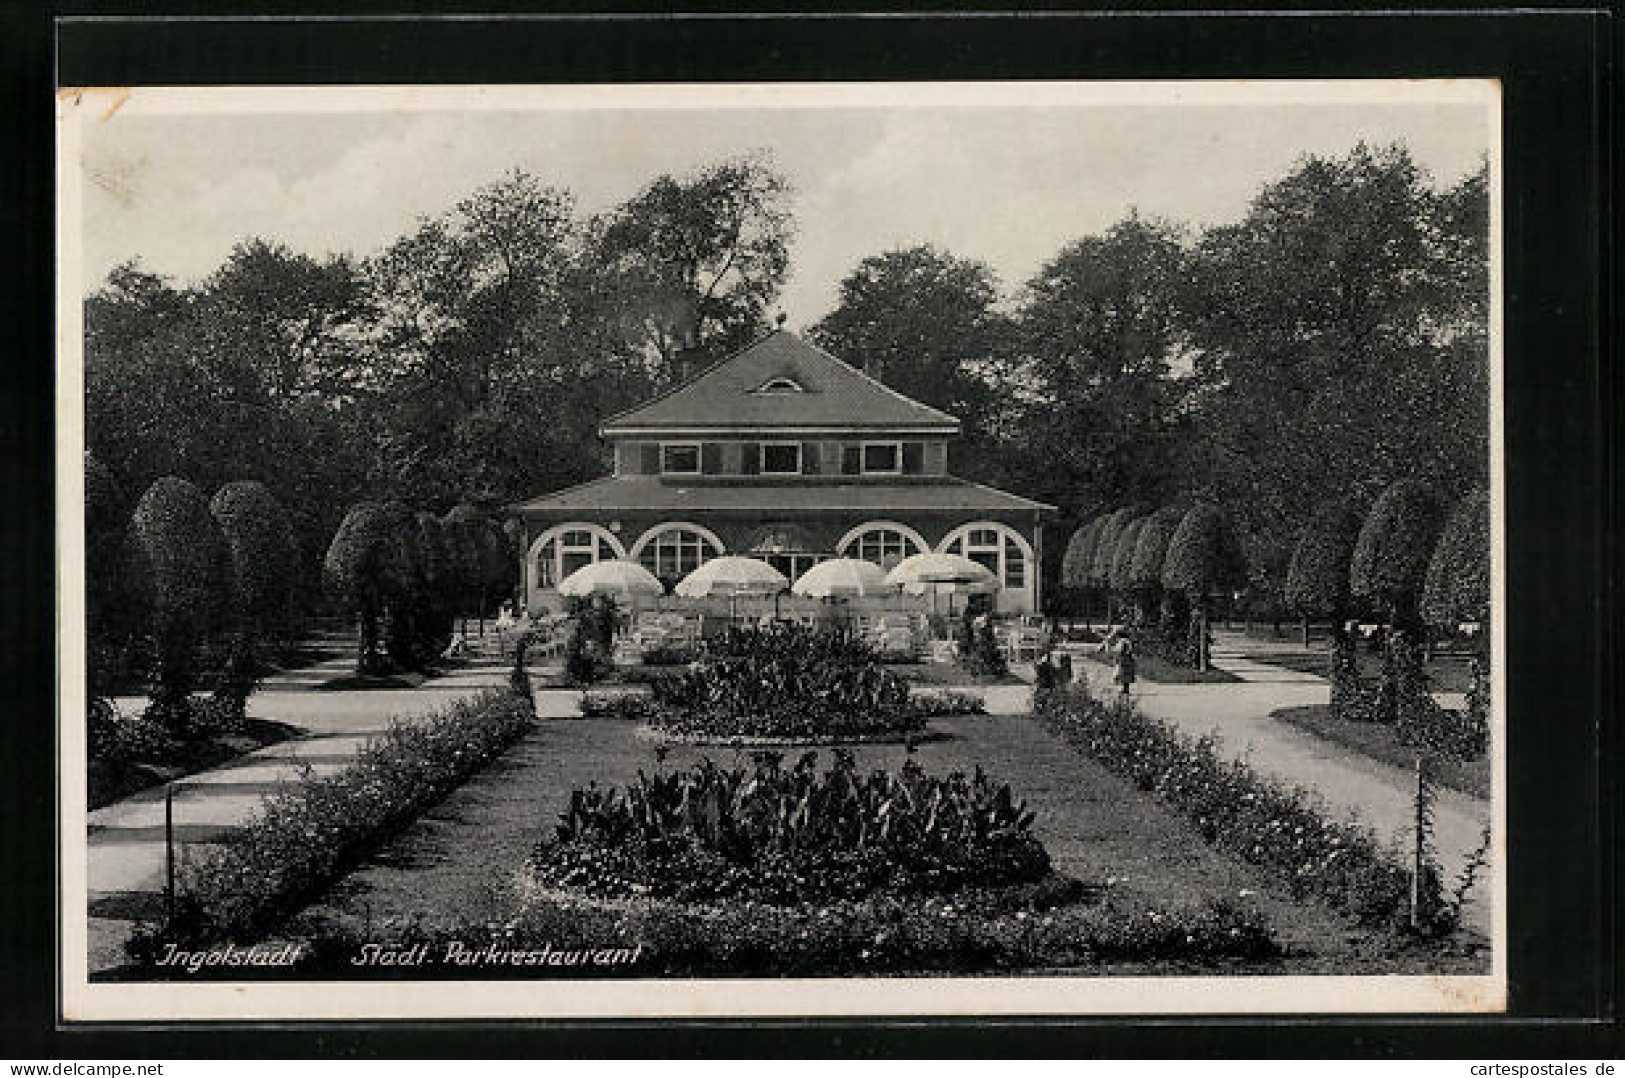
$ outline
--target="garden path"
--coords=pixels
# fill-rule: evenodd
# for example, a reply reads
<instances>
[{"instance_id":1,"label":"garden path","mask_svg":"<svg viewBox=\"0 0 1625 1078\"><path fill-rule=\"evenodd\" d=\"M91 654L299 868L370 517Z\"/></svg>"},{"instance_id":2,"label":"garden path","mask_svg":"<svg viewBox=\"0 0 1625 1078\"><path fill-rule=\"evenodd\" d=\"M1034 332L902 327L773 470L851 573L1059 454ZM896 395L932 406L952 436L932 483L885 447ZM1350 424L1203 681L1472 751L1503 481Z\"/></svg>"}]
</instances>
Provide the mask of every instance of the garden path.
<instances>
[{"instance_id":1,"label":"garden path","mask_svg":"<svg viewBox=\"0 0 1625 1078\"><path fill-rule=\"evenodd\" d=\"M350 672L354 660L347 656L272 675L248 702L248 716L296 726L303 734L176 781L173 812L179 858L245 822L256 813L264 797L309 769L316 774L329 774L350 764L370 738L385 731L393 719L418 717L467 695L506 683L507 669L499 660L478 660L416 688L357 691L314 691L321 683ZM88 938L91 973L109 969L124 962L123 944L139 919L161 912L165 872L165 787L158 785L88 813L86 875L89 904ZM127 696L113 701L123 714L137 713L146 701Z\"/></svg>"},{"instance_id":2,"label":"garden path","mask_svg":"<svg viewBox=\"0 0 1625 1078\"><path fill-rule=\"evenodd\" d=\"M1264 662L1242 633L1214 632L1213 664L1241 678L1238 683L1137 683L1133 693L1145 713L1169 721L1191 736L1213 735L1223 750L1277 781L1301 786L1318 794L1335 814L1353 813L1383 839L1399 839L1413 826L1413 776L1404 771L1270 717L1277 708L1328 704L1329 684L1325 679ZM1440 787L1435 808L1435 846L1448 883L1455 880L1491 821L1489 802ZM1464 910L1471 925L1487 935L1491 924L1488 874L1481 874ZM1093 662L1077 664L1099 692L1114 692L1110 668Z\"/></svg>"}]
</instances>

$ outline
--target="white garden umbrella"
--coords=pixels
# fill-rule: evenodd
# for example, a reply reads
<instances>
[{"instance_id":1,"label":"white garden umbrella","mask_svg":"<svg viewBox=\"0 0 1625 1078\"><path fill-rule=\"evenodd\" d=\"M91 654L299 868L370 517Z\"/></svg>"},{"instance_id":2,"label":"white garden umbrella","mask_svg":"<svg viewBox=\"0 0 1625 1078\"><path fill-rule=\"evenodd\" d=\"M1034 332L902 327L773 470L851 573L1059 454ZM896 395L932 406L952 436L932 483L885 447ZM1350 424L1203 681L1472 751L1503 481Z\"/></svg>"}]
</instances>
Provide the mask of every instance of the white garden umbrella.
<instances>
[{"instance_id":1,"label":"white garden umbrella","mask_svg":"<svg viewBox=\"0 0 1625 1078\"><path fill-rule=\"evenodd\" d=\"M868 597L882 595L889 590L885 572L875 563L861 559L837 558L817 564L799 577L791 589L796 595L815 598L837 598Z\"/></svg>"},{"instance_id":2,"label":"white garden umbrella","mask_svg":"<svg viewBox=\"0 0 1625 1078\"><path fill-rule=\"evenodd\" d=\"M664 587L654 575L636 561L617 559L596 562L573 572L558 584L557 591L562 595L575 597L599 594L605 594L630 598L641 595L657 596L664 594Z\"/></svg>"},{"instance_id":3,"label":"white garden umbrella","mask_svg":"<svg viewBox=\"0 0 1625 1078\"><path fill-rule=\"evenodd\" d=\"M703 598L715 595L773 594L788 588L789 580L781 572L761 560L737 556L724 556L709 560L682 579L673 590L677 595L689 598Z\"/></svg>"},{"instance_id":4,"label":"white garden umbrella","mask_svg":"<svg viewBox=\"0 0 1625 1078\"><path fill-rule=\"evenodd\" d=\"M775 595L787 588L790 581L781 572L764 562L755 559L737 556L722 556L708 561L679 581L674 590L676 595L687 598L702 598L725 595L729 597L731 619L734 615L734 600L741 595Z\"/></svg>"},{"instance_id":5,"label":"white garden umbrella","mask_svg":"<svg viewBox=\"0 0 1625 1078\"><path fill-rule=\"evenodd\" d=\"M921 553L903 559L885 577L886 583L917 595L931 593L934 607L936 594L942 593L950 595L950 614L952 610L952 595L985 593L999 590L1000 584L993 572L981 564L960 555L944 553Z\"/></svg>"}]
</instances>

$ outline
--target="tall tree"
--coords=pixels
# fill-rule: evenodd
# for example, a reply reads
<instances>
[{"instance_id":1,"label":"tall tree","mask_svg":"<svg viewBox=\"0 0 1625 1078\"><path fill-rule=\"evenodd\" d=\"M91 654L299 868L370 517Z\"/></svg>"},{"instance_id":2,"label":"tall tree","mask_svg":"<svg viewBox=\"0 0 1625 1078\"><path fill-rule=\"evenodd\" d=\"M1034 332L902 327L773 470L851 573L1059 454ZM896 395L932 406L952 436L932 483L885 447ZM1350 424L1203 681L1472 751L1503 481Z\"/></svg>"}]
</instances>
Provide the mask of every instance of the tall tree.
<instances>
[{"instance_id":1,"label":"tall tree","mask_svg":"<svg viewBox=\"0 0 1625 1078\"><path fill-rule=\"evenodd\" d=\"M1180 387L1174 374L1182 352L1177 302L1184 258L1182 229L1172 223L1132 214L1102 233L1070 242L1025 285L1018 317L1027 391L1021 426L1033 474L1048 476L1043 495L1067 504L1092 501L1108 504L1129 500L1162 501L1178 492L1177 445L1183 433L1180 417Z\"/></svg>"},{"instance_id":2,"label":"tall tree","mask_svg":"<svg viewBox=\"0 0 1625 1078\"><path fill-rule=\"evenodd\" d=\"M1347 496L1367 502L1391 482L1412 474L1450 487L1480 482L1488 463L1487 360L1480 327L1487 213L1483 185L1472 179L1440 194L1401 146L1373 149L1362 144L1343 158L1311 157L1259 194L1241 223L1207 230L1192 253L1181 308L1194 356L1193 414L1202 439L1199 490L1235 508L1252 565L1264 573L1252 585L1276 602L1297 535L1325 500Z\"/></svg>"},{"instance_id":3,"label":"tall tree","mask_svg":"<svg viewBox=\"0 0 1625 1078\"><path fill-rule=\"evenodd\" d=\"M192 483L177 477L162 477L149 487L134 509L129 528L129 555L134 577L144 594L143 609L147 612L151 689L147 717L184 737L195 732L191 699L206 649L222 630L230 600L230 562L226 543L204 497Z\"/></svg>"},{"instance_id":4,"label":"tall tree","mask_svg":"<svg viewBox=\"0 0 1625 1078\"><path fill-rule=\"evenodd\" d=\"M965 426L966 457L998 434L997 388L1004 375L1012 331L1010 319L999 310L999 282L988 265L927 245L866 257L842 280L837 307L811 328L811 337L827 350L904 394L960 417Z\"/></svg>"},{"instance_id":5,"label":"tall tree","mask_svg":"<svg viewBox=\"0 0 1625 1078\"><path fill-rule=\"evenodd\" d=\"M261 652L264 640L281 627L289 599L288 581L295 560L283 509L263 483L249 480L231 483L221 488L210 502L209 508L226 542L230 568L229 645L216 697L236 720L242 720L247 699L259 681L265 660Z\"/></svg>"},{"instance_id":6,"label":"tall tree","mask_svg":"<svg viewBox=\"0 0 1625 1078\"><path fill-rule=\"evenodd\" d=\"M641 192L594 223L593 256L622 307L622 326L657 360L661 379L679 378L696 363L741 347L763 330L768 307L776 300L788 268L788 249L793 230L790 182L765 158L746 157L714 164L686 177L660 176Z\"/></svg>"}]
</instances>

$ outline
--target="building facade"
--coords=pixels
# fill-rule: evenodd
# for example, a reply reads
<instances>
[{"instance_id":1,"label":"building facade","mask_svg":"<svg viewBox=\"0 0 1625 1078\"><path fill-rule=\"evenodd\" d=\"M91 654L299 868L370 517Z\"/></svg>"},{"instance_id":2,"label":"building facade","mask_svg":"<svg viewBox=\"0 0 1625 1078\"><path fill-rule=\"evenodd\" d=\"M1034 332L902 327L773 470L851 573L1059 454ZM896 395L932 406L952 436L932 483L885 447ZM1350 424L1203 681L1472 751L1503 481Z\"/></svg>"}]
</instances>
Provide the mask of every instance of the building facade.
<instances>
[{"instance_id":1,"label":"building facade","mask_svg":"<svg viewBox=\"0 0 1625 1078\"><path fill-rule=\"evenodd\" d=\"M600 434L613 447L613 475L511 506L524 528L523 589L530 611L561 608L556 583L585 564L612 558L637 559L670 586L706 560L725 553L762 558L793 579L821 560L841 556L867 559L888 568L909 554L938 550L962 554L990 568L1002 581L995 602L1001 612L1030 612L1040 609L1043 520L1054 507L953 476L948 471L949 443L961 432L958 419L907 397L788 332L774 331L661 396L602 422Z\"/></svg>"}]
</instances>

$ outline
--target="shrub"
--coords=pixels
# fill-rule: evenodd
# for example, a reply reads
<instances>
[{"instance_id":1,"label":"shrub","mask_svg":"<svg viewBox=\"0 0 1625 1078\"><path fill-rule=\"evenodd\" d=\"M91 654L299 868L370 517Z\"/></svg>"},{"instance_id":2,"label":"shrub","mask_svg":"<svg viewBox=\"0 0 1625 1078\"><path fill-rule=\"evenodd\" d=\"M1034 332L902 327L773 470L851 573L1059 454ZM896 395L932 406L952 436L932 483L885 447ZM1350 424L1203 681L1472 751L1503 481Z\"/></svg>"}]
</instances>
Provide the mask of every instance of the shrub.
<instances>
[{"instance_id":1,"label":"shrub","mask_svg":"<svg viewBox=\"0 0 1625 1078\"><path fill-rule=\"evenodd\" d=\"M1162 570L1167 551L1174 533L1185 514L1185 508L1178 506L1165 506L1144 519L1139 532L1129 572L1129 587L1155 594L1162 589Z\"/></svg>"},{"instance_id":2,"label":"shrub","mask_svg":"<svg viewBox=\"0 0 1625 1078\"><path fill-rule=\"evenodd\" d=\"M999 647L990 618L980 616L972 609L968 608L963 612L958 647L961 663L969 673L979 676L998 677L1008 673L1008 665Z\"/></svg>"},{"instance_id":3,"label":"shrub","mask_svg":"<svg viewBox=\"0 0 1625 1078\"><path fill-rule=\"evenodd\" d=\"M1350 565L1360 522L1353 510L1345 503L1338 502L1320 511L1301 533L1288 566L1283 595L1287 607L1305 616L1326 615L1339 622L1348 609Z\"/></svg>"},{"instance_id":4,"label":"shrub","mask_svg":"<svg viewBox=\"0 0 1625 1078\"><path fill-rule=\"evenodd\" d=\"M543 896L530 901L499 935L502 946L533 949L563 939L607 939L642 944L639 962L623 976L855 976L937 971L955 973L1091 967L1107 962L1263 960L1281 952L1260 913L1223 900L1156 907L1121 904L1115 899L1079 904L1064 888L1039 885L925 898L884 894L818 906L777 906L745 900L715 906L642 901L614 910L563 896ZM467 926L450 937L479 938L480 926Z\"/></svg>"},{"instance_id":5,"label":"shrub","mask_svg":"<svg viewBox=\"0 0 1625 1078\"><path fill-rule=\"evenodd\" d=\"M1441 501L1432 487L1418 480L1402 480L1391 485L1376 501L1361 528L1352 554L1350 582L1352 596L1368 601L1388 615L1391 625L1406 629L1417 627L1417 608L1431 557L1442 525Z\"/></svg>"},{"instance_id":6,"label":"shrub","mask_svg":"<svg viewBox=\"0 0 1625 1078\"><path fill-rule=\"evenodd\" d=\"M1119 537L1122 531L1138 514L1133 507L1123 507L1110 514L1105 518L1097 535L1094 556L1089 575L1091 583L1097 588L1109 588L1111 584L1111 573Z\"/></svg>"},{"instance_id":7,"label":"shrub","mask_svg":"<svg viewBox=\"0 0 1625 1078\"><path fill-rule=\"evenodd\" d=\"M222 633L230 600L230 566L227 545L205 499L191 482L168 476L154 482L136 506L129 527L130 564L144 592L152 670L148 717L181 736L194 731L191 700L203 648Z\"/></svg>"},{"instance_id":8,"label":"shrub","mask_svg":"<svg viewBox=\"0 0 1625 1078\"><path fill-rule=\"evenodd\" d=\"M332 539L324 560L324 578L328 592L358 619L359 635L356 674L364 677L391 673L390 663L380 645L380 622L387 608L400 608L411 586L415 570L407 536L411 515L396 503L361 502L350 509Z\"/></svg>"},{"instance_id":9,"label":"shrub","mask_svg":"<svg viewBox=\"0 0 1625 1078\"><path fill-rule=\"evenodd\" d=\"M576 789L551 841L537 848L532 869L538 882L607 897L646 895L686 902L750 899L777 905L859 898L874 893L950 893L961 888L1033 882L1049 874L1049 859L1030 829L1034 814L978 768L973 776L930 777L911 759L895 774L883 771L860 775L850 753L838 750L833 765L820 775L814 753L806 753L793 768L781 767L781 753L758 752L752 768L723 769L708 761L686 771L645 775L624 789Z\"/></svg>"},{"instance_id":10,"label":"shrub","mask_svg":"<svg viewBox=\"0 0 1625 1078\"><path fill-rule=\"evenodd\" d=\"M1081 683L1069 689L1044 692L1035 699L1035 713L1085 753L1187 817L1205 840L1252 863L1272 869L1295 896L1310 896L1363 922L1401 926L1407 916L1410 872L1393 853L1380 845L1368 829L1329 821L1304 790L1283 787L1264 778L1245 763L1221 758L1211 738L1191 739L1164 722L1145 717L1130 701L1101 702Z\"/></svg>"},{"instance_id":11,"label":"shrub","mask_svg":"<svg viewBox=\"0 0 1625 1078\"><path fill-rule=\"evenodd\" d=\"M1464 498L1451 514L1441 533L1430 562L1423 592L1422 613L1429 624L1450 630L1465 620L1481 624L1480 639L1488 640L1487 624L1490 596L1490 528L1488 495L1476 490Z\"/></svg>"},{"instance_id":12,"label":"shrub","mask_svg":"<svg viewBox=\"0 0 1625 1078\"><path fill-rule=\"evenodd\" d=\"M908 709L922 719L934 716L943 716L985 714L985 703L979 695L955 690L935 690L931 691L911 691L908 701Z\"/></svg>"},{"instance_id":13,"label":"shrub","mask_svg":"<svg viewBox=\"0 0 1625 1078\"><path fill-rule=\"evenodd\" d=\"M764 628L732 629L708 645L699 663L689 671L654 681L655 725L668 732L684 736L835 740L894 735L921 728L924 720L910 708L908 682L882 665L872 648L853 634L831 629L816 630L794 624L777 624Z\"/></svg>"},{"instance_id":14,"label":"shrub","mask_svg":"<svg viewBox=\"0 0 1625 1078\"><path fill-rule=\"evenodd\" d=\"M660 645L643 650L639 658L643 664L649 666L678 666L687 665L697 659L697 652L689 648L670 645Z\"/></svg>"},{"instance_id":15,"label":"shrub","mask_svg":"<svg viewBox=\"0 0 1625 1078\"><path fill-rule=\"evenodd\" d=\"M1403 480L1390 486L1378 499L1360 530L1351 564L1351 594L1382 610L1388 617L1390 629L1407 634L1422 630L1418 610L1424 579L1442 523L1441 502L1429 484L1414 480ZM1380 690L1384 722L1398 722L1399 680L1421 678L1419 652L1410 647L1396 649L1390 639L1385 648Z\"/></svg>"},{"instance_id":16,"label":"shrub","mask_svg":"<svg viewBox=\"0 0 1625 1078\"><path fill-rule=\"evenodd\" d=\"M1170 539L1163 566L1162 584L1167 590L1185 594L1196 614L1190 629L1193 639L1197 667L1204 670L1207 665L1207 600L1215 592L1229 589L1246 579L1246 563L1239 544L1224 514L1214 506L1199 503L1185 514Z\"/></svg>"},{"instance_id":17,"label":"shrub","mask_svg":"<svg viewBox=\"0 0 1625 1078\"><path fill-rule=\"evenodd\" d=\"M311 944L296 968L301 975L325 978L358 976L352 962L361 944L424 945L431 954L444 955L454 941L466 950L489 950L499 960L481 969L481 978L696 977L866 976L942 972L964 975L984 972L1091 968L1106 963L1261 961L1282 953L1260 912L1225 899L1149 907L1118 900L1078 901L1078 882L1053 877L1037 885L927 897L881 895L818 906L777 906L747 901L700 905L646 900L604 902L559 892L526 895L519 909L497 926L463 919L433 924L416 922L386 942L342 924ZM195 973L184 967L170 975L192 979L252 977L253 970L207 965ZM413 967L396 974L387 968L362 970L365 977L421 976Z\"/></svg>"},{"instance_id":18,"label":"shrub","mask_svg":"<svg viewBox=\"0 0 1625 1078\"><path fill-rule=\"evenodd\" d=\"M268 798L257 818L229 832L183 872L174 921L137 934L130 948L140 958L165 940L198 943L225 941L245 942L261 936L364 855L442 798L522 736L535 720L530 701L507 692L489 692L418 719L398 721L361 751L354 764L326 778L307 774L287 791Z\"/></svg>"},{"instance_id":19,"label":"shrub","mask_svg":"<svg viewBox=\"0 0 1625 1078\"><path fill-rule=\"evenodd\" d=\"M240 481L223 486L210 502L210 510L227 543L231 576L230 645L215 696L233 722L243 721L246 701L258 685L265 669L262 653L264 640L275 632L287 611L290 579L294 571L294 552L282 508L262 482Z\"/></svg>"},{"instance_id":20,"label":"shrub","mask_svg":"<svg viewBox=\"0 0 1625 1078\"><path fill-rule=\"evenodd\" d=\"M1107 519L1105 516L1098 516L1076 529L1070 538L1062 560L1060 582L1063 586L1081 590L1093 587L1092 571L1097 540Z\"/></svg>"},{"instance_id":21,"label":"shrub","mask_svg":"<svg viewBox=\"0 0 1625 1078\"><path fill-rule=\"evenodd\" d=\"M149 619L149 612L143 609L143 594L131 571L128 534L131 508L127 494L104 464L87 451L84 458L85 476L84 555L87 664L87 693L91 698L111 694L130 672L139 655L138 638Z\"/></svg>"},{"instance_id":22,"label":"shrub","mask_svg":"<svg viewBox=\"0 0 1625 1078\"><path fill-rule=\"evenodd\" d=\"M1120 530L1116 538L1108 581L1110 588L1121 595L1129 595L1133 589L1133 569L1138 540L1148 518L1142 517L1130 521Z\"/></svg>"},{"instance_id":23,"label":"shrub","mask_svg":"<svg viewBox=\"0 0 1625 1078\"><path fill-rule=\"evenodd\" d=\"M564 661L564 674L571 684L582 686L593 684L608 676L613 670L612 652L616 633L624 618L614 603L606 596L583 596L570 599L571 627L566 643Z\"/></svg>"},{"instance_id":24,"label":"shrub","mask_svg":"<svg viewBox=\"0 0 1625 1078\"><path fill-rule=\"evenodd\" d=\"M652 722L656 717L658 709L652 697L639 692L601 693L588 692L583 694L578 704L578 710L584 718L608 718Z\"/></svg>"}]
</instances>

